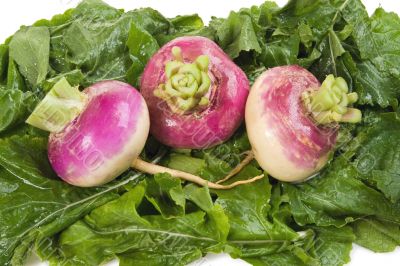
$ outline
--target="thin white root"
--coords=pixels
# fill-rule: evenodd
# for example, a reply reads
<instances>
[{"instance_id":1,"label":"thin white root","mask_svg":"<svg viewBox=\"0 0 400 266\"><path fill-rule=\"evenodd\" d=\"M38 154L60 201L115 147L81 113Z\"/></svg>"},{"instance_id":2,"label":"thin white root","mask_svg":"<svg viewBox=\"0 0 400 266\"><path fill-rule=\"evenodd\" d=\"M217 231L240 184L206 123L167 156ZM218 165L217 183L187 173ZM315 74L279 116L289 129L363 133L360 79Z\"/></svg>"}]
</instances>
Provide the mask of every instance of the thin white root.
<instances>
[{"instance_id":1,"label":"thin white root","mask_svg":"<svg viewBox=\"0 0 400 266\"><path fill-rule=\"evenodd\" d=\"M224 182L230 179L237 174L247 165L254 159L254 153L250 150L245 152L246 156L229 174L222 179L216 182L216 184L219 184Z\"/></svg>"},{"instance_id":2,"label":"thin white root","mask_svg":"<svg viewBox=\"0 0 400 266\"><path fill-rule=\"evenodd\" d=\"M264 177L264 174L251 178L252 179L238 181L228 185L222 185L207 181L200 177L189 173L165 167L144 161L138 158L131 164L131 167L145 173L151 174L164 173L168 173L172 176L203 186L207 186L213 189L219 189L223 190L230 189L237 186L254 182Z\"/></svg>"}]
</instances>

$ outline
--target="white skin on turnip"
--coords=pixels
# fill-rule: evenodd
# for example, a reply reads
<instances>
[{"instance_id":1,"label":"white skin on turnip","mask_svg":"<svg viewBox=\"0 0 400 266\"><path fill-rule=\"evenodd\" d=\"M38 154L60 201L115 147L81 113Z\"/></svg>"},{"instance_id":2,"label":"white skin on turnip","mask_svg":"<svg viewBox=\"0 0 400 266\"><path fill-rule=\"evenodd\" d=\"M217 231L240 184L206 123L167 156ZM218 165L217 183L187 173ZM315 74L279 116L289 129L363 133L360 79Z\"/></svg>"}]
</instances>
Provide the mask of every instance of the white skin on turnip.
<instances>
[{"instance_id":1,"label":"white skin on turnip","mask_svg":"<svg viewBox=\"0 0 400 266\"><path fill-rule=\"evenodd\" d=\"M77 87L71 87L65 79L61 79L52 89L29 117L26 123L50 132L48 148L48 157L53 168L60 178L73 185L83 187L91 187L105 184L120 175L130 167L149 174L168 173L175 177L215 189L228 189L243 184L253 182L263 177L263 174L248 180L238 181L228 185L223 185L209 182L195 175L146 162L140 159L139 155L142 151L148 136L150 125L148 107L139 92L128 84L117 81L105 81L97 83L80 92Z\"/></svg>"},{"instance_id":2,"label":"white skin on turnip","mask_svg":"<svg viewBox=\"0 0 400 266\"><path fill-rule=\"evenodd\" d=\"M306 180L314 175L325 166L332 154L335 146L339 126L339 122L358 123L361 119L361 111L347 106L357 101L357 93L349 93L346 82L341 78L335 78L330 74L322 84L309 72L303 68L295 65L271 68L258 77L253 85L247 101L245 118L248 135L255 158L263 169L272 176L282 181L297 182Z\"/></svg>"}]
</instances>

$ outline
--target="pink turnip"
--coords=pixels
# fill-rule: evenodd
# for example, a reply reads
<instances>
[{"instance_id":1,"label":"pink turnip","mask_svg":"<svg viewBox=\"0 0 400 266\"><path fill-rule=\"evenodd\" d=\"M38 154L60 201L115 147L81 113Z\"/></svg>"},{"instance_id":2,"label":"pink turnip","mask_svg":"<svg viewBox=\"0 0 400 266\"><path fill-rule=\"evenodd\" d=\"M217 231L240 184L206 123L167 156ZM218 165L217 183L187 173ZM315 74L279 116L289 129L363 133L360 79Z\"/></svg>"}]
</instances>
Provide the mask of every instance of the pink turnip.
<instances>
[{"instance_id":1,"label":"pink turnip","mask_svg":"<svg viewBox=\"0 0 400 266\"><path fill-rule=\"evenodd\" d=\"M249 90L249 82L243 71L212 41L205 37L181 37L173 40L161 48L151 59L148 63L141 78L141 92L149 107L151 124L150 131L158 140L166 145L176 148L201 148L210 147L223 142L231 136L241 123L244 117L245 105Z\"/></svg>"},{"instance_id":2,"label":"pink turnip","mask_svg":"<svg viewBox=\"0 0 400 266\"><path fill-rule=\"evenodd\" d=\"M94 186L103 184L113 179L128 169L134 159L138 157L143 148L148 135L150 125L148 111L143 96L129 85L118 81L106 81L97 83L81 92L76 88L71 88L64 79L62 83L58 83L33 114L27 122L42 128L51 132L48 144L48 156L51 164L56 173L68 183L78 186Z\"/></svg>"},{"instance_id":3,"label":"pink turnip","mask_svg":"<svg viewBox=\"0 0 400 266\"><path fill-rule=\"evenodd\" d=\"M361 111L347 106L357 101L357 93L350 93L344 78L336 78L332 75L328 75L322 85L310 72L298 66L288 66L276 67L268 70L258 77L253 86L247 101L245 118L247 131L255 157L262 168L272 176L283 181L299 181L304 180L312 176L325 166L333 152L338 133L339 122L348 122L355 123L361 121Z\"/></svg>"},{"instance_id":4,"label":"pink turnip","mask_svg":"<svg viewBox=\"0 0 400 266\"><path fill-rule=\"evenodd\" d=\"M99 82L80 92L77 87L71 87L65 79L61 79L52 89L29 117L27 123L50 132L48 147L48 154L49 160L54 170L60 178L73 185L84 187L90 187L100 185L109 182L131 167L143 172L153 174L164 172L185 180L217 189L227 189L262 178L262 175L248 180L239 181L226 186L209 182L195 175L157 165L143 161L139 157L148 136L150 126L148 108L141 94L129 84L117 81L107 81Z\"/></svg>"}]
</instances>

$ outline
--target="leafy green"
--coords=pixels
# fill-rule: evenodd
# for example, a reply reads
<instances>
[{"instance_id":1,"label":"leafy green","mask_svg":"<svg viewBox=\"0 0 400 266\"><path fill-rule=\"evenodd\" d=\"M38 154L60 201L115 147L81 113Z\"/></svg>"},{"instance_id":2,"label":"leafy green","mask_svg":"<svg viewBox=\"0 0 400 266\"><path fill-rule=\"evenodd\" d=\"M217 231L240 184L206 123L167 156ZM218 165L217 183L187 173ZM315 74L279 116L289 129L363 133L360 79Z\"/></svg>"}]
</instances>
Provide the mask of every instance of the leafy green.
<instances>
[{"instance_id":1,"label":"leafy green","mask_svg":"<svg viewBox=\"0 0 400 266\"><path fill-rule=\"evenodd\" d=\"M396 13L388 12L381 8L377 8L373 15L369 19L367 12L360 3L356 1L352 1L344 13L344 18L353 28L352 34L359 50L362 59L370 59L377 67L382 72L386 72L400 78L397 66L400 58L399 52L400 46L398 42L400 31L400 18ZM350 11L354 13L350 16ZM355 12L358 16L353 16Z\"/></svg>"},{"instance_id":2,"label":"leafy green","mask_svg":"<svg viewBox=\"0 0 400 266\"><path fill-rule=\"evenodd\" d=\"M334 3L331 1L289 1L286 6L281 9L274 12L274 16L270 19L270 23L265 25L268 29L267 34L271 35L259 59L264 66L271 67L282 65L297 64L308 67L322 55L318 45L329 38L328 32L331 31L336 17L338 13L338 7L341 1L336 1L339 3Z\"/></svg>"},{"instance_id":3,"label":"leafy green","mask_svg":"<svg viewBox=\"0 0 400 266\"><path fill-rule=\"evenodd\" d=\"M291 31L304 24L310 27L313 37L317 41L323 39L328 31L334 24L341 9L343 9L343 5L347 5L346 1L336 1L322 0L317 2L311 0L299 1L291 0L281 9L277 13L273 20L276 25L282 30L287 31L287 30Z\"/></svg>"},{"instance_id":4,"label":"leafy green","mask_svg":"<svg viewBox=\"0 0 400 266\"><path fill-rule=\"evenodd\" d=\"M19 90L13 90L5 89L0 91L0 105L2 110L0 114L0 133L2 133L19 123L26 119L30 112L36 104L36 97L32 93L28 92L25 93Z\"/></svg>"},{"instance_id":5,"label":"leafy green","mask_svg":"<svg viewBox=\"0 0 400 266\"><path fill-rule=\"evenodd\" d=\"M171 26L171 21L165 18L162 14L155 10L150 8L144 8L125 12L130 15L133 19L133 21L139 25L145 30L152 35L156 35L163 34L167 33L168 31L172 31Z\"/></svg>"},{"instance_id":6,"label":"leafy green","mask_svg":"<svg viewBox=\"0 0 400 266\"><path fill-rule=\"evenodd\" d=\"M280 228L272 223L266 218L270 207L268 203L270 196L271 185L269 184L268 179L265 178L253 184L238 187L228 191L216 191L218 198L216 202L222 206L227 213L231 226L230 234L229 236L231 240L256 239L268 239L291 240L297 237L297 234L287 227ZM237 178L249 178L260 174L259 170L252 166L247 166L241 173L237 175Z\"/></svg>"},{"instance_id":7,"label":"leafy green","mask_svg":"<svg viewBox=\"0 0 400 266\"><path fill-rule=\"evenodd\" d=\"M356 239L350 227L344 227L340 228L332 227L312 227L303 232L303 236L284 249L272 251L274 252L270 254L266 253L255 257L245 257L245 260L254 265L310 265L333 266L343 265L350 261L350 253L352 246L352 242Z\"/></svg>"},{"instance_id":8,"label":"leafy green","mask_svg":"<svg viewBox=\"0 0 400 266\"><path fill-rule=\"evenodd\" d=\"M376 220L377 219L361 219L352 224L356 238L355 242L360 245L376 252L389 252L394 250L400 243L400 229L399 224Z\"/></svg>"},{"instance_id":9,"label":"leafy green","mask_svg":"<svg viewBox=\"0 0 400 266\"><path fill-rule=\"evenodd\" d=\"M400 204L391 203L384 195L357 179L358 173L357 169L352 165L348 163L344 156L338 158L317 177L304 184L294 185L285 184L285 189L290 198L291 211L297 223L301 225L310 224L316 224L320 226L330 226L328 225L342 226L359 218L367 216L374 216L381 219L398 223L400 222Z\"/></svg>"},{"instance_id":10,"label":"leafy green","mask_svg":"<svg viewBox=\"0 0 400 266\"><path fill-rule=\"evenodd\" d=\"M69 55L67 59L70 64L84 70L85 76L85 84L89 84L106 79L113 79L124 80L131 63L125 44L132 18L109 6L102 4L100 8L93 9L89 12L84 12L85 8L90 8L90 2L83 2L73 13L74 20L70 24L64 31L62 36L63 40L63 44L68 50ZM97 2L97 6L101 5Z\"/></svg>"},{"instance_id":11,"label":"leafy green","mask_svg":"<svg viewBox=\"0 0 400 266\"><path fill-rule=\"evenodd\" d=\"M149 252L148 253L144 252L134 252L130 253L122 254L118 256L119 260L119 266L129 266L133 265L137 266L158 265L177 265L177 266L181 265L183 266L197 259L201 258L202 254L199 250L184 250L178 249L177 252L172 252L173 255L169 254L162 254L158 253L156 254Z\"/></svg>"},{"instance_id":12,"label":"leafy green","mask_svg":"<svg viewBox=\"0 0 400 266\"><path fill-rule=\"evenodd\" d=\"M378 8L370 18L360 0L290 1L281 9L273 1L231 12L227 18L213 18L207 27L197 14L166 18L156 10L145 8L128 11L114 8L99 0L84 0L78 6L48 20L39 20L31 26L24 26L0 47L0 172L0 265L21 265L32 246L41 257L55 265L96 265L117 257L122 265L185 265L209 252L225 252L256 265L318 265L337 266L348 263L352 241L378 252L388 252L399 246L400 202L400 127L398 102L400 97L399 82L399 16ZM364 119L360 125L341 126L336 152L328 166L312 179L302 184L281 183L270 177L226 191L214 190L187 183L165 174L143 176L131 170L105 186L88 189L73 187L59 180L51 168L47 158L46 141L47 134L22 123L40 99L60 78L66 78L70 84L84 87L105 79L116 79L138 86L142 71L150 58L165 43L177 37L195 35L204 36L215 41L247 74L251 83L267 68L289 64L298 64L308 69L321 81L329 74L342 76L360 97L356 107L362 110ZM242 126L227 142L206 150L168 150L161 164L197 175L215 182L227 175L244 157L251 146ZM227 183L259 175L263 171L254 160ZM164 146L150 137L141 156L148 161Z\"/></svg>"},{"instance_id":13,"label":"leafy green","mask_svg":"<svg viewBox=\"0 0 400 266\"><path fill-rule=\"evenodd\" d=\"M14 60L10 60L8 65L7 76L7 89L11 90L15 90L26 91L26 85L24 80L22 76L19 72L15 63Z\"/></svg>"},{"instance_id":14,"label":"leafy green","mask_svg":"<svg viewBox=\"0 0 400 266\"><path fill-rule=\"evenodd\" d=\"M196 14L192 15L180 16L178 16L172 19L171 20L172 25L174 26L175 30L180 31L191 31L200 29L204 27L204 24L201 18Z\"/></svg>"},{"instance_id":15,"label":"leafy green","mask_svg":"<svg viewBox=\"0 0 400 266\"><path fill-rule=\"evenodd\" d=\"M314 227L316 235L315 243L313 247L313 251L319 259L322 266L337 266L347 264L350 260L350 252L352 248L352 243L355 239L352 229L348 227L337 228L332 226L333 227L319 227L321 228Z\"/></svg>"},{"instance_id":16,"label":"leafy green","mask_svg":"<svg viewBox=\"0 0 400 266\"><path fill-rule=\"evenodd\" d=\"M222 207L216 203L214 204L212 200L211 195L207 187L198 187L192 184L190 184L184 187L184 192L186 199L190 201L199 207L199 208L207 213L209 218L208 223L214 228L214 236L221 241L225 242L228 236L230 228L229 219Z\"/></svg>"},{"instance_id":17,"label":"leafy green","mask_svg":"<svg viewBox=\"0 0 400 266\"><path fill-rule=\"evenodd\" d=\"M359 55L362 61L358 63L359 74L357 78L361 84L355 86L360 94L360 99L361 103L378 104L382 107L386 107L392 104L393 100L400 97L400 94L396 84L399 82L400 76L397 66L400 62L399 51L400 47L398 41L400 37L400 19L397 14L385 12L382 8L378 8L370 19L364 7L360 1L349 1L349 3L343 11L343 17L353 30L351 35L354 42L357 46Z\"/></svg>"},{"instance_id":18,"label":"leafy green","mask_svg":"<svg viewBox=\"0 0 400 266\"><path fill-rule=\"evenodd\" d=\"M0 182L2 186L0 197L1 206L0 213L0 230L2 237L0 247L0 264L8 265L12 257L14 263L22 262L33 241L40 241L44 238L53 235L68 226L90 210L116 197L114 192L109 192L104 188L82 189L71 186L58 179L48 163L46 147L47 142L44 138L30 137L15 137L5 140L0 140Z\"/></svg>"},{"instance_id":19,"label":"leafy green","mask_svg":"<svg viewBox=\"0 0 400 266\"><path fill-rule=\"evenodd\" d=\"M358 172L358 178L366 181L380 190L393 202L399 201L400 197L400 137L400 117L394 113L385 113L375 117L371 122L365 124L365 126L359 129L360 132L354 140L348 144L351 144L344 155L348 158L354 158L353 164L356 168Z\"/></svg>"},{"instance_id":20,"label":"leafy green","mask_svg":"<svg viewBox=\"0 0 400 266\"><path fill-rule=\"evenodd\" d=\"M142 182L116 200L110 202L94 210L82 220L72 225L60 235L58 243L63 252L50 258L53 264L67 261L72 258L72 265L96 265L120 255L121 261L127 265L148 263L152 261L156 265L185 265L191 261L202 256L204 251L220 251L222 247L219 243L227 236L219 230L228 227L227 220L218 205L214 205L208 213L198 210L183 216L167 219L160 215L140 216L136 209L144 199L148 189L146 182ZM182 190L179 195L184 196Z\"/></svg>"},{"instance_id":21,"label":"leafy green","mask_svg":"<svg viewBox=\"0 0 400 266\"><path fill-rule=\"evenodd\" d=\"M271 185L266 177L252 184L237 187L230 190L218 190L212 191L217 197L215 203L221 206L229 221L230 226L228 238L229 245L235 248L230 254L234 256L239 256L251 260L257 260L258 257L284 251L290 249L293 243L299 237L297 233L287 225L284 208L280 209L277 202L273 208L273 212L269 203L271 195ZM188 169L194 170L193 173L202 175L205 178L212 180L218 180L231 170L235 164L239 163L243 153L248 150L250 146L247 136L243 130L239 130L228 142L207 150L197 151L192 151L193 156L180 154L171 156L168 163L168 167L176 167L181 170ZM204 210L210 209L211 204L211 200L205 200L206 196L199 196L207 190L201 189L194 190L190 185L185 187L186 195L190 195L188 199L195 200L196 204ZM246 167L229 182L246 179L255 176L260 175L262 172L254 162Z\"/></svg>"},{"instance_id":22,"label":"leafy green","mask_svg":"<svg viewBox=\"0 0 400 266\"><path fill-rule=\"evenodd\" d=\"M46 92L50 91L53 87L60 79L65 78L71 86L79 86L84 79L84 76L80 69L76 69L69 72L63 73L56 75L53 77L46 80L40 84L40 87Z\"/></svg>"},{"instance_id":23,"label":"leafy green","mask_svg":"<svg viewBox=\"0 0 400 266\"><path fill-rule=\"evenodd\" d=\"M207 212L209 212L213 207L213 203L208 187L199 187L193 184L190 184L186 186L185 185L184 190L185 198L194 203L201 209Z\"/></svg>"},{"instance_id":24,"label":"leafy green","mask_svg":"<svg viewBox=\"0 0 400 266\"><path fill-rule=\"evenodd\" d=\"M131 83L137 83L137 77L141 74L144 69L146 63L151 57L159 48L157 41L146 31L140 28L133 22L130 29L128 38L127 43L133 64L130 69L129 74L133 77Z\"/></svg>"},{"instance_id":25,"label":"leafy green","mask_svg":"<svg viewBox=\"0 0 400 266\"><path fill-rule=\"evenodd\" d=\"M272 67L282 65L296 64L298 61L297 57L299 52L299 46L300 40L299 35L295 33L296 34L285 36L286 37L280 36L277 38L274 36L271 37L271 42L266 45L264 50L260 57L260 61L261 60L265 67Z\"/></svg>"},{"instance_id":26,"label":"leafy green","mask_svg":"<svg viewBox=\"0 0 400 266\"><path fill-rule=\"evenodd\" d=\"M251 16L244 11L239 12L241 13L231 12L229 16L226 20L222 21L214 21L213 26L216 30L216 34L220 45L227 53L232 59L238 57L241 51L248 51L253 50L259 53L261 52L261 48L258 42L257 35L254 22Z\"/></svg>"},{"instance_id":27,"label":"leafy green","mask_svg":"<svg viewBox=\"0 0 400 266\"><path fill-rule=\"evenodd\" d=\"M206 161L202 159L193 157L187 155L174 153L169 154L168 167L186 172L194 174L199 174L202 170L206 168Z\"/></svg>"},{"instance_id":28,"label":"leafy green","mask_svg":"<svg viewBox=\"0 0 400 266\"><path fill-rule=\"evenodd\" d=\"M9 53L11 58L17 62L20 71L33 87L45 79L48 72L49 65L50 35L48 28L44 27L23 27L13 36L9 45Z\"/></svg>"},{"instance_id":29,"label":"leafy green","mask_svg":"<svg viewBox=\"0 0 400 266\"><path fill-rule=\"evenodd\" d=\"M315 237L315 233L311 230L307 230L302 237L298 238L295 242L291 243L287 243L281 244L275 242L275 246L273 245L269 247L262 247L261 249L257 249L257 243L254 250L253 246L253 254L250 254L250 256L244 256L245 260L253 265L297 265L301 266L306 265L320 265L319 260L313 256L316 254L312 254L314 241Z\"/></svg>"},{"instance_id":30,"label":"leafy green","mask_svg":"<svg viewBox=\"0 0 400 266\"><path fill-rule=\"evenodd\" d=\"M9 50L8 45L2 44L0 46L0 84L3 82L6 77L8 61L8 52Z\"/></svg>"},{"instance_id":31,"label":"leafy green","mask_svg":"<svg viewBox=\"0 0 400 266\"><path fill-rule=\"evenodd\" d=\"M153 178L149 179L147 183L146 196L147 200L152 203L157 210L162 214L164 218L169 218L184 215L185 211L185 198L181 184L180 180L171 176L167 174L156 174Z\"/></svg>"},{"instance_id":32,"label":"leafy green","mask_svg":"<svg viewBox=\"0 0 400 266\"><path fill-rule=\"evenodd\" d=\"M376 182L378 190L379 189L380 190L389 198L394 202L399 201L400 197L400 175L397 173L393 173L385 171L375 170L373 170L372 175L372 180Z\"/></svg>"}]
</instances>

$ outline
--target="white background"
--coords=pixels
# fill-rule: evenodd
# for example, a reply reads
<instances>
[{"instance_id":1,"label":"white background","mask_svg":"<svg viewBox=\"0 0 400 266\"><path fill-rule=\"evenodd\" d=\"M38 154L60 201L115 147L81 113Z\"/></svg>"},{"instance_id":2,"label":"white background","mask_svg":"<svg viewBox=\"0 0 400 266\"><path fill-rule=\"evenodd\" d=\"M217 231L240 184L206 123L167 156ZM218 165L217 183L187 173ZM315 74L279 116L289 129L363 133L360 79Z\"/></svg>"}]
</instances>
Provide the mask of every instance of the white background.
<instances>
[{"instance_id":1,"label":"white background","mask_svg":"<svg viewBox=\"0 0 400 266\"><path fill-rule=\"evenodd\" d=\"M117 8L123 8L126 10L142 7L151 7L156 9L168 17L172 17L181 14L189 14L198 13L207 23L212 15L222 17L226 17L230 10L236 10L242 7L261 4L265 0L248 0L244 1L236 0L124 0L104 0L109 4ZM75 6L80 0L7 0L2 2L0 13L0 44L18 29L20 25L29 25L41 18L50 18L55 14L61 13L67 9ZM354 266L373 266L377 265L388 266L400 266L400 248L397 248L395 252L383 254L377 254L355 245L351 254L352 261L347 265ZM191 264L191 266L243 266L248 264L240 260L232 260L226 255L210 255L198 261ZM380 5L388 11L394 11L400 14L400 3L396 0L363 0L370 14ZM31 266L47 265L34 262L29 262ZM283 0L275 0L281 6L287 1ZM116 261L110 265L117 265Z\"/></svg>"}]
</instances>

